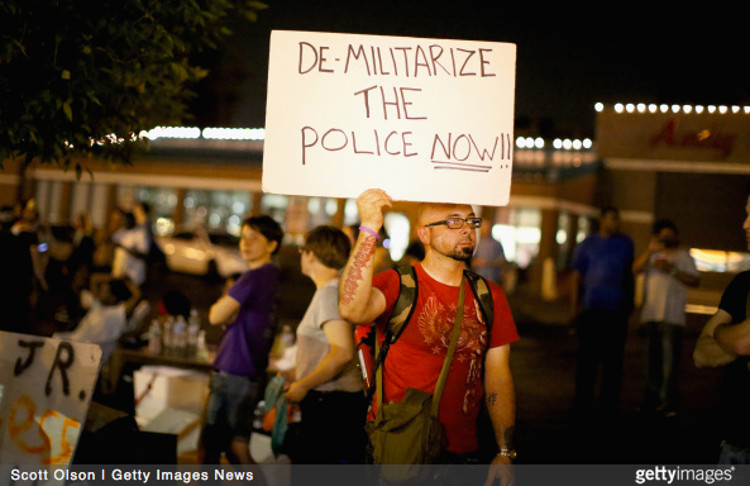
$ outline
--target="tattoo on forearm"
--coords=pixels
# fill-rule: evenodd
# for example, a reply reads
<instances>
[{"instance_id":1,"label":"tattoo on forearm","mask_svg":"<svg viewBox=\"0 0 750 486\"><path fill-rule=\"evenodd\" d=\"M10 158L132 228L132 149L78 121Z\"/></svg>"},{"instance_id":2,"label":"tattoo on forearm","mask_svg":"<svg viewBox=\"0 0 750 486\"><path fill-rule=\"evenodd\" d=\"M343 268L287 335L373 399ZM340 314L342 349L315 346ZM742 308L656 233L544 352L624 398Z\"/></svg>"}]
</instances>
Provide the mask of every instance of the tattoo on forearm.
<instances>
[{"instance_id":1,"label":"tattoo on forearm","mask_svg":"<svg viewBox=\"0 0 750 486\"><path fill-rule=\"evenodd\" d=\"M498 396L496 392L492 392L486 396L486 403L488 407L488 408L492 408L497 402L498 398Z\"/></svg>"},{"instance_id":2,"label":"tattoo on forearm","mask_svg":"<svg viewBox=\"0 0 750 486\"><path fill-rule=\"evenodd\" d=\"M376 239L372 236L368 236L364 238L353 256L352 264L348 271L342 288L341 303L347 305L353 302L357 294L358 284L364 277L364 269L370 264L373 253L374 255Z\"/></svg>"}]
</instances>

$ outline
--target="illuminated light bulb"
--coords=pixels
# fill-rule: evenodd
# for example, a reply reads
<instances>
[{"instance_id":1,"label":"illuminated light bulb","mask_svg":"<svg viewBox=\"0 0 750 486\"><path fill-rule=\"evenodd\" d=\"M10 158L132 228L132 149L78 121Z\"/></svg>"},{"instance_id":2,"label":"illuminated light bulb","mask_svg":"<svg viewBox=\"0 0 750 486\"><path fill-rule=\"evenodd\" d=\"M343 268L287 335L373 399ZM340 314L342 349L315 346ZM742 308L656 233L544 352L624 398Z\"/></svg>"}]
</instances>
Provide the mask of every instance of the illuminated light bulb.
<instances>
[{"instance_id":1,"label":"illuminated light bulb","mask_svg":"<svg viewBox=\"0 0 750 486\"><path fill-rule=\"evenodd\" d=\"M543 149L545 144L543 138L539 137L537 137L534 142L535 148L539 149Z\"/></svg>"},{"instance_id":2,"label":"illuminated light bulb","mask_svg":"<svg viewBox=\"0 0 750 486\"><path fill-rule=\"evenodd\" d=\"M739 113L740 109L740 107L738 106L732 106L731 109L732 113Z\"/></svg>"},{"instance_id":3,"label":"illuminated light bulb","mask_svg":"<svg viewBox=\"0 0 750 486\"><path fill-rule=\"evenodd\" d=\"M705 108L701 105L696 105L695 108L696 113L700 114L703 113L703 112Z\"/></svg>"},{"instance_id":4,"label":"illuminated light bulb","mask_svg":"<svg viewBox=\"0 0 750 486\"><path fill-rule=\"evenodd\" d=\"M574 150L580 150L582 147L582 143L580 140L576 139L577 140L574 140L572 145Z\"/></svg>"},{"instance_id":5,"label":"illuminated light bulb","mask_svg":"<svg viewBox=\"0 0 750 486\"><path fill-rule=\"evenodd\" d=\"M604 104L600 102L596 102L598 103L595 103L594 108L596 112L602 112L604 109Z\"/></svg>"},{"instance_id":6,"label":"illuminated light bulb","mask_svg":"<svg viewBox=\"0 0 750 486\"><path fill-rule=\"evenodd\" d=\"M525 148L525 138L523 137L518 137L516 140L516 146L519 148Z\"/></svg>"},{"instance_id":7,"label":"illuminated light bulb","mask_svg":"<svg viewBox=\"0 0 750 486\"><path fill-rule=\"evenodd\" d=\"M744 113L746 114L750 114L750 106L744 106L743 109Z\"/></svg>"},{"instance_id":8,"label":"illuminated light bulb","mask_svg":"<svg viewBox=\"0 0 750 486\"><path fill-rule=\"evenodd\" d=\"M723 105L720 105L719 108L719 113L722 114L726 114L728 110L727 106Z\"/></svg>"},{"instance_id":9,"label":"illuminated light bulb","mask_svg":"<svg viewBox=\"0 0 750 486\"><path fill-rule=\"evenodd\" d=\"M652 114L657 112L658 110L658 106L655 104L650 104L648 107L649 112L652 113Z\"/></svg>"},{"instance_id":10,"label":"illuminated light bulb","mask_svg":"<svg viewBox=\"0 0 750 486\"><path fill-rule=\"evenodd\" d=\"M625 108L628 113L633 113L635 110L635 105L631 103L628 103Z\"/></svg>"},{"instance_id":11,"label":"illuminated light bulb","mask_svg":"<svg viewBox=\"0 0 750 486\"><path fill-rule=\"evenodd\" d=\"M712 114L717 110L716 106L712 105L709 105L708 107L708 111L711 115Z\"/></svg>"},{"instance_id":12,"label":"illuminated light bulb","mask_svg":"<svg viewBox=\"0 0 750 486\"><path fill-rule=\"evenodd\" d=\"M587 149L588 149L592 148L593 144L592 140L587 138L583 140L583 147Z\"/></svg>"},{"instance_id":13,"label":"illuminated light bulb","mask_svg":"<svg viewBox=\"0 0 750 486\"><path fill-rule=\"evenodd\" d=\"M667 113L669 109L668 105L665 104L661 104L659 108L662 113Z\"/></svg>"},{"instance_id":14,"label":"illuminated light bulb","mask_svg":"<svg viewBox=\"0 0 750 486\"><path fill-rule=\"evenodd\" d=\"M646 105L643 103L639 103L636 107L639 113L644 113L646 110Z\"/></svg>"},{"instance_id":15,"label":"illuminated light bulb","mask_svg":"<svg viewBox=\"0 0 750 486\"><path fill-rule=\"evenodd\" d=\"M622 113L624 110L624 105L620 103L616 103L618 104L615 104L614 108L617 113Z\"/></svg>"},{"instance_id":16,"label":"illuminated light bulb","mask_svg":"<svg viewBox=\"0 0 750 486\"><path fill-rule=\"evenodd\" d=\"M693 107L690 105L684 105L682 108L685 113L688 114L692 112L693 111Z\"/></svg>"},{"instance_id":17,"label":"illuminated light bulb","mask_svg":"<svg viewBox=\"0 0 750 486\"><path fill-rule=\"evenodd\" d=\"M680 110L680 106L676 104L675 104L671 106L671 108L672 112L676 114L677 112L678 114Z\"/></svg>"},{"instance_id":18,"label":"illuminated light bulb","mask_svg":"<svg viewBox=\"0 0 750 486\"><path fill-rule=\"evenodd\" d=\"M553 148L557 149L557 150L561 149L563 144L561 139L558 138L553 141Z\"/></svg>"}]
</instances>

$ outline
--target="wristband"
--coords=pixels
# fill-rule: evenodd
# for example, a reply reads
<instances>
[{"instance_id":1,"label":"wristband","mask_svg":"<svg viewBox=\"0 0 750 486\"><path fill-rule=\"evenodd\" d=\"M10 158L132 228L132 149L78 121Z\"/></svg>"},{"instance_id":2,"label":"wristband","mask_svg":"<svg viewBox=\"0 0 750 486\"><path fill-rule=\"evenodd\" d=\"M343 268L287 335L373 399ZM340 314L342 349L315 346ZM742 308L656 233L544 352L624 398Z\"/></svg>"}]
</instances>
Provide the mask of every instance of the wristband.
<instances>
[{"instance_id":1,"label":"wristband","mask_svg":"<svg viewBox=\"0 0 750 486\"><path fill-rule=\"evenodd\" d=\"M363 231L371 235L376 238L376 240L380 241L380 235L375 231L365 226L360 225L358 228L361 231Z\"/></svg>"},{"instance_id":2,"label":"wristband","mask_svg":"<svg viewBox=\"0 0 750 486\"><path fill-rule=\"evenodd\" d=\"M508 448L500 448L499 452L498 452L497 456L500 456L507 457L512 460L516 459L518 453L514 450L516 449Z\"/></svg>"}]
</instances>

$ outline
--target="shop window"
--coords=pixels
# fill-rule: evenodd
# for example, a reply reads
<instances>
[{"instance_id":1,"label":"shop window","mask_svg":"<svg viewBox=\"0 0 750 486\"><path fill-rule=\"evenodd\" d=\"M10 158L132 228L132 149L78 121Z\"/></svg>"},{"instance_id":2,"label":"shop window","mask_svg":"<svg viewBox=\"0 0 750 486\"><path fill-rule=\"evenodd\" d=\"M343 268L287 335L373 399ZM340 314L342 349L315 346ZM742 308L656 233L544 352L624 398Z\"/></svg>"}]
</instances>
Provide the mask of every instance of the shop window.
<instances>
[{"instance_id":1,"label":"shop window","mask_svg":"<svg viewBox=\"0 0 750 486\"><path fill-rule=\"evenodd\" d=\"M183 220L186 226L202 225L212 232L227 233L239 237L242 222L252 209L252 203L251 194L246 191L223 191L187 190L183 202Z\"/></svg>"},{"instance_id":2,"label":"shop window","mask_svg":"<svg viewBox=\"0 0 750 486\"><path fill-rule=\"evenodd\" d=\"M176 188L149 187L140 187L135 190L135 200L141 202L147 203L150 208L154 232L159 235L169 234L174 231L175 224L173 219L178 201L177 192Z\"/></svg>"},{"instance_id":3,"label":"shop window","mask_svg":"<svg viewBox=\"0 0 750 486\"><path fill-rule=\"evenodd\" d=\"M282 222L285 220L285 215L289 200L288 196L273 194L263 194L261 201L261 213L266 214L272 217L277 221Z\"/></svg>"},{"instance_id":4,"label":"shop window","mask_svg":"<svg viewBox=\"0 0 750 486\"><path fill-rule=\"evenodd\" d=\"M410 230L410 225L409 220L403 213L389 212L384 217L384 226L389 238L389 242L384 244L389 251L391 259L395 262L399 261L403 256L409 244Z\"/></svg>"},{"instance_id":5,"label":"shop window","mask_svg":"<svg viewBox=\"0 0 750 486\"><path fill-rule=\"evenodd\" d=\"M750 270L750 254L746 253L713 250L690 248L690 254L694 260L698 270L704 272L733 273L738 273L743 271Z\"/></svg>"},{"instance_id":6,"label":"shop window","mask_svg":"<svg viewBox=\"0 0 750 486\"><path fill-rule=\"evenodd\" d=\"M331 224L338 209L338 204L336 199L332 198L326 198L310 197L308 200L307 206L310 217L309 225L311 230L315 226Z\"/></svg>"},{"instance_id":7,"label":"shop window","mask_svg":"<svg viewBox=\"0 0 750 486\"><path fill-rule=\"evenodd\" d=\"M359 224L360 220L359 214L355 199L348 199L345 204L344 211L344 225L349 226Z\"/></svg>"},{"instance_id":8,"label":"shop window","mask_svg":"<svg viewBox=\"0 0 750 486\"><path fill-rule=\"evenodd\" d=\"M537 256L541 239L541 210L534 208L512 208L505 216L506 223L493 225L492 236L502 244L507 260L514 262L521 268L527 268Z\"/></svg>"}]
</instances>

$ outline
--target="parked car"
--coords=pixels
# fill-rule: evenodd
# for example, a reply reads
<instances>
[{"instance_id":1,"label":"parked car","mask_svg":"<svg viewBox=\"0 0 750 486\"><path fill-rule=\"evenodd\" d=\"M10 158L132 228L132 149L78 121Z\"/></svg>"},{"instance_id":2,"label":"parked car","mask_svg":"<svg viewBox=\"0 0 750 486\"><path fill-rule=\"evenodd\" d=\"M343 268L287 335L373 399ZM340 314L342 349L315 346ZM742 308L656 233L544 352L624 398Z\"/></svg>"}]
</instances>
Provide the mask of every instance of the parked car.
<instances>
[{"instance_id":1,"label":"parked car","mask_svg":"<svg viewBox=\"0 0 750 486\"><path fill-rule=\"evenodd\" d=\"M248 270L248 264L242 257L238 247L238 238L226 233L207 232L202 226L194 229L178 231L168 236L156 236L156 242L164 253L167 267L171 271L196 275L228 277Z\"/></svg>"}]
</instances>

